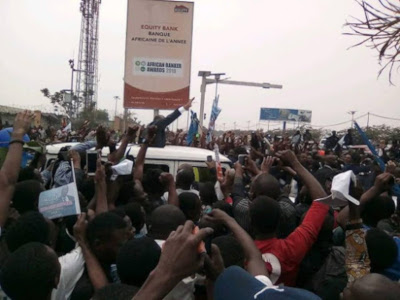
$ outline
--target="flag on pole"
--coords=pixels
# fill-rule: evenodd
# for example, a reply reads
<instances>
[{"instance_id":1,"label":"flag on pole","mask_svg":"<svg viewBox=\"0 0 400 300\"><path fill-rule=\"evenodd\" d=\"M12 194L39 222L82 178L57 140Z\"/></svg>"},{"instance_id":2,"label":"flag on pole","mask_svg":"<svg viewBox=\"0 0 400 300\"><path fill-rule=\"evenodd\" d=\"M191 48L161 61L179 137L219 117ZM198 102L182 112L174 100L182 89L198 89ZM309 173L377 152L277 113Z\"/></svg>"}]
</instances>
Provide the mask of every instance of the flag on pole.
<instances>
[{"instance_id":1,"label":"flag on pole","mask_svg":"<svg viewBox=\"0 0 400 300\"><path fill-rule=\"evenodd\" d=\"M70 132L72 130L72 126L70 121L67 126L61 131L66 132Z\"/></svg>"},{"instance_id":2,"label":"flag on pole","mask_svg":"<svg viewBox=\"0 0 400 300\"><path fill-rule=\"evenodd\" d=\"M221 108L218 107L219 98L219 94L214 100L213 103L210 117L209 128L207 134L207 140L206 138L207 143L210 143L212 139L212 135L215 128L215 122L221 112Z\"/></svg>"},{"instance_id":3,"label":"flag on pole","mask_svg":"<svg viewBox=\"0 0 400 300\"><path fill-rule=\"evenodd\" d=\"M57 188L51 189L40 193L39 200L39 206L38 204L39 212L45 217L49 219L54 219L67 216L73 215L77 215L81 213L81 211L76 181L74 168L72 166L73 182L66 185L61 186Z\"/></svg>"},{"instance_id":4,"label":"flag on pole","mask_svg":"<svg viewBox=\"0 0 400 300\"><path fill-rule=\"evenodd\" d=\"M187 143L189 147L193 142L194 137L198 132L199 125L199 121L195 112L191 111L191 121L189 129L187 136Z\"/></svg>"},{"instance_id":5,"label":"flag on pole","mask_svg":"<svg viewBox=\"0 0 400 300\"><path fill-rule=\"evenodd\" d=\"M367 145L369 149L373 155L375 160L378 164L382 172L384 172L386 167L385 164L385 163L379 156L375 148L372 144L368 138L366 134L361 128L356 121L355 123L354 121L355 126L361 137L364 144Z\"/></svg>"}]
</instances>

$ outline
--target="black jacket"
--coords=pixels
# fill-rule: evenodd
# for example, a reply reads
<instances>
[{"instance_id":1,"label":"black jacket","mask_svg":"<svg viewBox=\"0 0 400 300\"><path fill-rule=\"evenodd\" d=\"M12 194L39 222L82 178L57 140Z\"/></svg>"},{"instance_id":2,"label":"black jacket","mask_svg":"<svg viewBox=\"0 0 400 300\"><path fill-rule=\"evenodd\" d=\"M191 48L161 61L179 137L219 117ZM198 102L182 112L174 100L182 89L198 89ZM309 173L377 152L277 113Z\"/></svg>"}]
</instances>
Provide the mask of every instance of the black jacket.
<instances>
[{"instance_id":1,"label":"black jacket","mask_svg":"<svg viewBox=\"0 0 400 300\"><path fill-rule=\"evenodd\" d=\"M156 121L154 121L148 125L150 126L154 125L157 126L157 131L154 143L152 146L161 148L165 147L166 143L166 136L165 131L166 127L176 120L181 114L177 108L175 111L163 119Z\"/></svg>"}]
</instances>

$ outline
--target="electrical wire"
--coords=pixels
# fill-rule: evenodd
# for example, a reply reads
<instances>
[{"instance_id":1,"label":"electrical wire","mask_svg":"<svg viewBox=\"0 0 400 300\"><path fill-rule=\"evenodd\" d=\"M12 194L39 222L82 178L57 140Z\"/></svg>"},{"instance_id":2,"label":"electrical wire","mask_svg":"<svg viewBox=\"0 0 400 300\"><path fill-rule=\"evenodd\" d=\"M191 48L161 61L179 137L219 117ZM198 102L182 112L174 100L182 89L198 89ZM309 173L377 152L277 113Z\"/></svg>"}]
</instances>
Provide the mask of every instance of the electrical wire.
<instances>
[{"instance_id":1,"label":"electrical wire","mask_svg":"<svg viewBox=\"0 0 400 300\"><path fill-rule=\"evenodd\" d=\"M371 113L369 114L372 116L373 116L384 119L393 120L400 121L400 119L396 118L386 117Z\"/></svg>"}]
</instances>

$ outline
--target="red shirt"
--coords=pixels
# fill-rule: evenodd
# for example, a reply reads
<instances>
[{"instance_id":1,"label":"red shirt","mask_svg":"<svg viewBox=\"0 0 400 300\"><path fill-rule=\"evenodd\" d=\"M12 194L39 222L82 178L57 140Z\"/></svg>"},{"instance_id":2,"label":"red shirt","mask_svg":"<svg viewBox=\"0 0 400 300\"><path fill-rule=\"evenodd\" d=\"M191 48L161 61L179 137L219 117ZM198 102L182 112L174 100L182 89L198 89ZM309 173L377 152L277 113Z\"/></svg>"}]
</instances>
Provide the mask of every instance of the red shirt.
<instances>
[{"instance_id":1,"label":"red shirt","mask_svg":"<svg viewBox=\"0 0 400 300\"><path fill-rule=\"evenodd\" d=\"M255 243L257 247L260 251L270 274L271 281L275 284L280 284L282 283L288 286L295 286L298 270L301 262L316 240L324 221L326 215L330 206L314 201L306 215L301 225L285 239L280 239L274 238L266 240L256 240Z\"/></svg>"}]
</instances>

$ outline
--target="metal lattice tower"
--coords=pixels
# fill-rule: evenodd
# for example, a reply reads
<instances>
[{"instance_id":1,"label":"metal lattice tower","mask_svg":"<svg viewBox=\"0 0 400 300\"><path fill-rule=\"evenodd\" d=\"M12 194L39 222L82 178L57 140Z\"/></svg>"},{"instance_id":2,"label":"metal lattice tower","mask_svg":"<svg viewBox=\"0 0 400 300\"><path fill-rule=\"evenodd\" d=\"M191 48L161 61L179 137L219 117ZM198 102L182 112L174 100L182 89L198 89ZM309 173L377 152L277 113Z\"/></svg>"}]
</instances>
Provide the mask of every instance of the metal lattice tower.
<instances>
[{"instance_id":1,"label":"metal lattice tower","mask_svg":"<svg viewBox=\"0 0 400 300\"><path fill-rule=\"evenodd\" d=\"M82 102L85 109L95 107L97 102L98 78L98 38L99 16L99 12L101 0L81 0L80 6L80 10L82 14L78 63L76 85L76 95Z\"/></svg>"}]
</instances>

